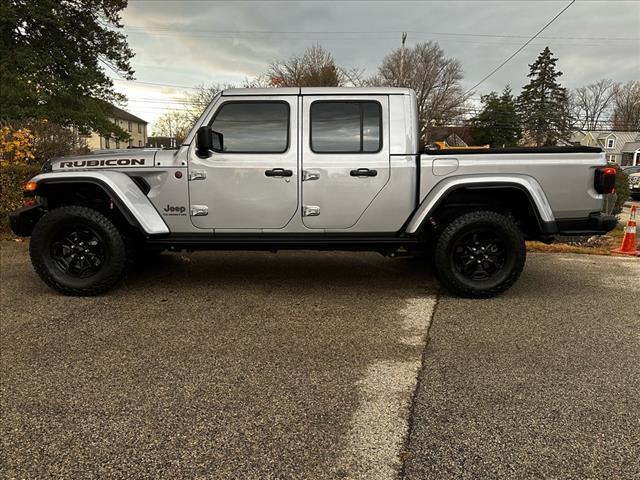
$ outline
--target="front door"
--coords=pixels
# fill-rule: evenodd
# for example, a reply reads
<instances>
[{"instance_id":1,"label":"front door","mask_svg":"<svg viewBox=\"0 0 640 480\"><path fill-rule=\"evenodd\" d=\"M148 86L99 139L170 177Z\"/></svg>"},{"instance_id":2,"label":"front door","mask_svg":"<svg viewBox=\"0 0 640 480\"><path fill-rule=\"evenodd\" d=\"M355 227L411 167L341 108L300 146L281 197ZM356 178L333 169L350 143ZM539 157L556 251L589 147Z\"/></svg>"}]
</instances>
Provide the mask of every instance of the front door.
<instances>
[{"instance_id":1,"label":"front door","mask_svg":"<svg viewBox=\"0 0 640 480\"><path fill-rule=\"evenodd\" d=\"M333 97L305 96L303 101L302 182L302 212L304 226L315 229L346 230L354 226L369 205L388 181L390 176L388 97L384 96Z\"/></svg>"},{"instance_id":2,"label":"front door","mask_svg":"<svg viewBox=\"0 0 640 480\"><path fill-rule=\"evenodd\" d=\"M211 128L223 134L223 151L202 158L197 155L194 141L189 151L189 188L192 222L197 228L216 229L240 229L283 228L295 214L298 205L297 128L297 96L265 97L222 97L210 123Z\"/></svg>"}]
</instances>

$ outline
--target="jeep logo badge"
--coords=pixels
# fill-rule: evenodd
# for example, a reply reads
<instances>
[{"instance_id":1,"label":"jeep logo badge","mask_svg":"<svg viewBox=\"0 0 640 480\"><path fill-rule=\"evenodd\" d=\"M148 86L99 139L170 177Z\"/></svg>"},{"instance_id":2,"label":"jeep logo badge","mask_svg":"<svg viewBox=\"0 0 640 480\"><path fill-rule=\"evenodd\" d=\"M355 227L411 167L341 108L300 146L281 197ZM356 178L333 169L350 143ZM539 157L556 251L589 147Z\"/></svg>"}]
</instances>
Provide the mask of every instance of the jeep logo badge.
<instances>
[{"instance_id":1,"label":"jeep logo badge","mask_svg":"<svg viewBox=\"0 0 640 480\"><path fill-rule=\"evenodd\" d=\"M184 206L172 206L167 204L167 206L162 210L164 211L163 215L186 215L186 207Z\"/></svg>"}]
</instances>

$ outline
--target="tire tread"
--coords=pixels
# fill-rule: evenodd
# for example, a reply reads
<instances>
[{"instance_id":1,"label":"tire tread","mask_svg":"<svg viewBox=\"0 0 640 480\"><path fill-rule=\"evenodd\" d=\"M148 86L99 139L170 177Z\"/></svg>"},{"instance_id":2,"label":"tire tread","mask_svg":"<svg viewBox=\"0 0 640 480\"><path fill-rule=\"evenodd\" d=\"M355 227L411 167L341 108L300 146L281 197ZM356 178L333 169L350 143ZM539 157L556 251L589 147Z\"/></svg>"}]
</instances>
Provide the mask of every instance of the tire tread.
<instances>
[{"instance_id":1,"label":"tire tread","mask_svg":"<svg viewBox=\"0 0 640 480\"><path fill-rule=\"evenodd\" d=\"M456 218L447 225L439 236L436 243L435 256L436 275L446 288L460 296L468 298L488 298L496 296L508 289L516 282L523 270L526 259L526 249L522 232L512 220L498 212L487 210L479 210L464 214ZM506 278L499 284L492 288L480 289L465 284L455 277L449 266L449 259L445 253L448 245L460 229L470 224L489 221L498 224L516 239L515 244L517 258L514 267Z\"/></svg>"},{"instance_id":2,"label":"tire tread","mask_svg":"<svg viewBox=\"0 0 640 480\"><path fill-rule=\"evenodd\" d=\"M33 231L29 248L32 264L35 271L44 282L55 290L65 295L76 296L95 296L105 292L115 285L124 275L127 256L125 250L124 238L118 229L105 215L91 208L77 205L70 205L56 208L43 216L36 225ZM109 267L111 273L98 282L86 287L81 288L68 286L58 280L49 270L41 257L43 248L49 248L48 244L44 244L40 234L57 222L68 216L74 216L86 219L96 224L103 229L105 234L115 241L117 248L122 248L122 255L112 255Z\"/></svg>"}]
</instances>

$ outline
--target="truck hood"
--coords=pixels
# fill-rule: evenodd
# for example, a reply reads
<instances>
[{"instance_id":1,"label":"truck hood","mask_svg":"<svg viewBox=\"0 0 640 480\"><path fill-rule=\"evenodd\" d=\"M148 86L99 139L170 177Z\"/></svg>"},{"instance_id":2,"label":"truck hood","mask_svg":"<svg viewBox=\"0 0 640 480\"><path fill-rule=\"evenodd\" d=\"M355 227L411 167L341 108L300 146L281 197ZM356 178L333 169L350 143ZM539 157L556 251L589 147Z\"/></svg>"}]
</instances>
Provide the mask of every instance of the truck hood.
<instances>
[{"instance_id":1,"label":"truck hood","mask_svg":"<svg viewBox=\"0 0 640 480\"><path fill-rule=\"evenodd\" d=\"M84 155L59 157L53 158L46 162L43 171L49 171L54 172L93 169L121 169L147 167L153 167L157 149L124 149L122 150L100 151L93 153Z\"/></svg>"}]
</instances>

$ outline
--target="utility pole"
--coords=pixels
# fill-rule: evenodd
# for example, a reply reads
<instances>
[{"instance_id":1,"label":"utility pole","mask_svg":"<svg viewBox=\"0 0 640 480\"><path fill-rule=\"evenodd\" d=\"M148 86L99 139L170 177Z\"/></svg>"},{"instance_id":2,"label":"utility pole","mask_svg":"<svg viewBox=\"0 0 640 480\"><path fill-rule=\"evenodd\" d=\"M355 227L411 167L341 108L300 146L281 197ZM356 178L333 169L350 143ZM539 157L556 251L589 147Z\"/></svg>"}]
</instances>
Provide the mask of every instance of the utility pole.
<instances>
[{"instance_id":1,"label":"utility pole","mask_svg":"<svg viewBox=\"0 0 640 480\"><path fill-rule=\"evenodd\" d=\"M405 48L405 44L407 36L407 32L402 32L401 41L401 49L400 70L400 85L398 86L404 86L404 66Z\"/></svg>"}]
</instances>

